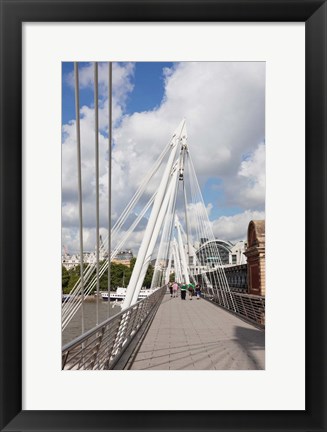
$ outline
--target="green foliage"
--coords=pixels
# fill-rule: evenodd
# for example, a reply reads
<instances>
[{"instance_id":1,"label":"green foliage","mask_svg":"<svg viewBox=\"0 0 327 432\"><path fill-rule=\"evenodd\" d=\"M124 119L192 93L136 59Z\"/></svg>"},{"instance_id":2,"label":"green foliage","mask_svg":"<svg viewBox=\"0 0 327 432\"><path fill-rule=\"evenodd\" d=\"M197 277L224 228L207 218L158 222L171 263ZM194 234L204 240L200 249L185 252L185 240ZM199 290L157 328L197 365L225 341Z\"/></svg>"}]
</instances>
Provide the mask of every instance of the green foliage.
<instances>
[{"instance_id":1,"label":"green foliage","mask_svg":"<svg viewBox=\"0 0 327 432\"><path fill-rule=\"evenodd\" d=\"M62 266L62 290L64 294L68 294L73 288L80 277L80 266L78 265L68 270ZM84 264L84 267L83 265L84 271L88 266L88 264Z\"/></svg>"},{"instance_id":2,"label":"green foliage","mask_svg":"<svg viewBox=\"0 0 327 432\"><path fill-rule=\"evenodd\" d=\"M80 277L80 267L78 266L76 266L74 267L68 271L70 277L69 280L67 288L67 292L69 293L73 288Z\"/></svg>"},{"instance_id":3,"label":"green foliage","mask_svg":"<svg viewBox=\"0 0 327 432\"><path fill-rule=\"evenodd\" d=\"M127 286L128 283L130 278L130 269L128 266L121 264L116 263L112 263L111 266L111 286L113 290L116 290L118 286L119 287Z\"/></svg>"},{"instance_id":4,"label":"green foliage","mask_svg":"<svg viewBox=\"0 0 327 432\"><path fill-rule=\"evenodd\" d=\"M144 279L143 286L150 288L151 286L152 279L154 271L154 267L150 264L148 268Z\"/></svg>"},{"instance_id":5,"label":"green foliage","mask_svg":"<svg viewBox=\"0 0 327 432\"><path fill-rule=\"evenodd\" d=\"M62 268L62 290L64 293L67 287L69 282L70 276L67 270L63 265Z\"/></svg>"},{"instance_id":6,"label":"green foliage","mask_svg":"<svg viewBox=\"0 0 327 432\"><path fill-rule=\"evenodd\" d=\"M133 257L130 262L130 268L131 272L133 271L136 261L136 257Z\"/></svg>"},{"instance_id":7,"label":"green foliage","mask_svg":"<svg viewBox=\"0 0 327 432\"><path fill-rule=\"evenodd\" d=\"M130 267L123 264L117 263L112 263L110 270L111 279L110 290L115 291L119 287L127 286L130 280L132 272L137 258L133 258L130 263ZM66 294L70 292L80 277L80 266L76 266L68 271L62 266L62 288L64 293ZM149 265L144 281L143 286L150 287L153 275L154 269L153 265ZM106 270L100 279L100 291L107 291L108 287L108 272ZM94 269L91 278L96 274L96 269ZM89 266L84 263L84 270ZM93 290L93 292L96 291L96 285ZM100 263L100 269L102 264Z\"/></svg>"}]
</instances>

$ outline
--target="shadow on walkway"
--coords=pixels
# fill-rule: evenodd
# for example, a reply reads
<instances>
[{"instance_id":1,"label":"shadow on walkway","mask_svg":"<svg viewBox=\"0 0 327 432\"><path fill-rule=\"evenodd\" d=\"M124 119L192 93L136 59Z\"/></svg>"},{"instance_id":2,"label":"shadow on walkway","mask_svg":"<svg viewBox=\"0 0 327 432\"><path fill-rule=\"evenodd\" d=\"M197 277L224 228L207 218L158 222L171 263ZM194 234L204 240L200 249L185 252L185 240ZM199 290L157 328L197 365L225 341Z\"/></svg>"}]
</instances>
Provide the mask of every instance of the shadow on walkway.
<instances>
[{"instance_id":1,"label":"shadow on walkway","mask_svg":"<svg viewBox=\"0 0 327 432\"><path fill-rule=\"evenodd\" d=\"M261 369L263 368L261 362L259 362L257 357L254 352L257 351L264 352L265 348L265 331L254 328L240 327L242 326L237 326L234 328L236 341L245 351L256 367L256 368Z\"/></svg>"},{"instance_id":2,"label":"shadow on walkway","mask_svg":"<svg viewBox=\"0 0 327 432\"><path fill-rule=\"evenodd\" d=\"M205 301L190 301L184 302L179 299L172 299L167 294L160 306L148 332L145 337L130 367L135 370L209 370L261 370L265 368L265 334L263 330L257 328L234 315Z\"/></svg>"}]
</instances>

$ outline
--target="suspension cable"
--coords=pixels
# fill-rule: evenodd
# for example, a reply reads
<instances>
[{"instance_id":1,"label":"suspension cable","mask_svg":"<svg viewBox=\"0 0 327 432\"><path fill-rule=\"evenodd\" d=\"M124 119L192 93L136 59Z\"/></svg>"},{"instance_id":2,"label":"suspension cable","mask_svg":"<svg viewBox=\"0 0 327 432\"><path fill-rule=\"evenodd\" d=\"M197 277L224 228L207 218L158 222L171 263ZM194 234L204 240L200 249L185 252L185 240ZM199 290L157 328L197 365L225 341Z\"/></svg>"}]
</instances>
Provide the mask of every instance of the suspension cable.
<instances>
[{"instance_id":1,"label":"suspension cable","mask_svg":"<svg viewBox=\"0 0 327 432\"><path fill-rule=\"evenodd\" d=\"M111 252L111 187L112 165L112 62L109 62L108 91L108 318L110 314L110 299L111 277L111 260L110 256Z\"/></svg>"},{"instance_id":2,"label":"suspension cable","mask_svg":"<svg viewBox=\"0 0 327 432\"><path fill-rule=\"evenodd\" d=\"M125 235L121 242L117 245L116 249L112 251L109 260L105 260L101 266L99 274L100 278L101 278L107 268L108 262L111 262L117 255L119 250L124 246L130 235L139 223L146 213L152 204L154 200L156 193L154 193L134 222ZM78 295L74 295L69 302L63 304L62 317L62 329L64 330L67 326L72 318L79 308L81 304ZM87 286L85 291L85 295L87 295L91 292L94 287L96 283L96 274ZM84 277L84 284L92 276L95 265L93 264L88 267L87 277L88 278Z\"/></svg>"},{"instance_id":3,"label":"suspension cable","mask_svg":"<svg viewBox=\"0 0 327 432\"><path fill-rule=\"evenodd\" d=\"M79 81L78 66L78 62L74 62L75 88L75 100L76 122L76 132L77 154L78 185L79 216L79 232L80 254L80 274L81 296L82 303L81 312L81 323L82 335L84 332L84 290L83 267L83 224L82 201L82 192L81 169L81 153L80 130L80 125L79 102Z\"/></svg>"},{"instance_id":4,"label":"suspension cable","mask_svg":"<svg viewBox=\"0 0 327 432\"><path fill-rule=\"evenodd\" d=\"M94 111L95 115L94 116L95 122L94 126L95 134L95 174L96 196L96 291L97 295L96 302L96 325L100 324L99 323L99 298L100 294L99 289L99 149L98 126L98 63L94 61Z\"/></svg>"},{"instance_id":5,"label":"suspension cable","mask_svg":"<svg viewBox=\"0 0 327 432\"><path fill-rule=\"evenodd\" d=\"M171 146L171 140L160 155L149 174L148 174L116 223L111 231L111 241L113 236L117 236L118 232L129 215L129 212L133 209L144 193L146 186L157 172L163 160ZM64 329L68 324L73 315L74 315L80 306L80 303L76 297L81 294L81 278L78 279L70 293L70 297L64 300L62 309L63 311L62 325ZM90 264L86 270L85 270L83 278L83 285L91 276L95 267ZM124 237L124 241L127 241L128 235ZM109 264L105 260L105 266ZM119 242L121 247L123 241ZM113 259L113 254L111 254L111 259ZM141 218L137 218L139 222ZM88 294L90 291L88 286L88 288ZM154 199L155 193L152 198ZM136 227L133 223L134 228Z\"/></svg>"}]
</instances>

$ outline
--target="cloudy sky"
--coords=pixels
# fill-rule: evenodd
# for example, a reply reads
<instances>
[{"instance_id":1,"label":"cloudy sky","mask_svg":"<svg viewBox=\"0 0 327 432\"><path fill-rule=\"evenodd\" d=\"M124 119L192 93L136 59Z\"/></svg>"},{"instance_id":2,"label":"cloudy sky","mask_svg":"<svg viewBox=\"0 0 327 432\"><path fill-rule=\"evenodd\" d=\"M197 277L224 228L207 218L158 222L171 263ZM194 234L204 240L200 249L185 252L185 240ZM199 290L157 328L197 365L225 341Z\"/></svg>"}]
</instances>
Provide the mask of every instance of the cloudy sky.
<instances>
[{"instance_id":1,"label":"cloudy sky","mask_svg":"<svg viewBox=\"0 0 327 432\"><path fill-rule=\"evenodd\" d=\"M112 221L114 222L125 207L140 183L168 142L181 120L186 119L189 148L216 238L233 241L245 239L248 224L251 219L263 219L265 206L265 64L261 62L183 62L179 63L113 63L113 98L112 201ZM73 63L62 63L62 242L70 253L78 251L78 212L76 134ZM95 177L93 63L79 63L82 164L83 208L84 228L84 250L95 250ZM108 168L108 64L99 62L100 219L101 232L105 237L108 224L107 200ZM144 228L142 224L126 246L136 252ZM151 187L153 192L158 184L154 181Z\"/></svg>"}]
</instances>

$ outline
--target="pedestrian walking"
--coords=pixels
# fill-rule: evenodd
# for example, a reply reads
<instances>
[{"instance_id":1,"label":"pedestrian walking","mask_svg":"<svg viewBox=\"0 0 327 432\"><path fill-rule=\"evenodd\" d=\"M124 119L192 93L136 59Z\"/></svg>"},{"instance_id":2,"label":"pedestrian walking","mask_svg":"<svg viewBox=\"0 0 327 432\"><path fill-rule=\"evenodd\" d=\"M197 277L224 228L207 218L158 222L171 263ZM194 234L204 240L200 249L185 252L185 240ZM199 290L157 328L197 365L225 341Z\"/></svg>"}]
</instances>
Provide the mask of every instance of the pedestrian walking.
<instances>
[{"instance_id":1,"label":"pedestrian walking","mask_svg":"<svg viewBox=\"0 0 327 432\"><path fill-rule=\"evenodd\" d=\"M181 299L184 300L186 299L187 286L186 284L182 284L181 287Z\"/></svg>"},{"instance_id":2,"label":"pedestrian walking","mask_svg":"<svg viewBox=\"0 0 327 432\"><path fill-rule=\"evenodd\" d=\"M189 297L191 301L194 293L194 286L191 282L188 286Z\"/></svg>"},{"instance_id":3,"label":"pedestrian walking","mask_svg":"<svg viewBox=\"0 0 327 432\"><path fill-rule=\"evenodd\" d=\"M177 285L176 280L173 284L173 297L177 297L178 293L177 295L178 289L178 283Z\"/></svg>"},{"instance_id":4,"label":"pedestrian walking","mask_svg":"<svg viewBox=\"0 0 327 432\"><path fill-rule=\"evenodd\" d=\"M173 297L173 285L171 281L169 284L169 286L170 296Z\"/></svg>"},{"instance_id":5,"label":"pedestrian walking","mask_svg":"<svg viewBox=\"0 0 327 432\"><path fill-rule=\"evenodd\" d=\"M200 284L197 284L195 288L196 296L197 300L201 298L201 288Z\"/></svg>"}]
</instances>

